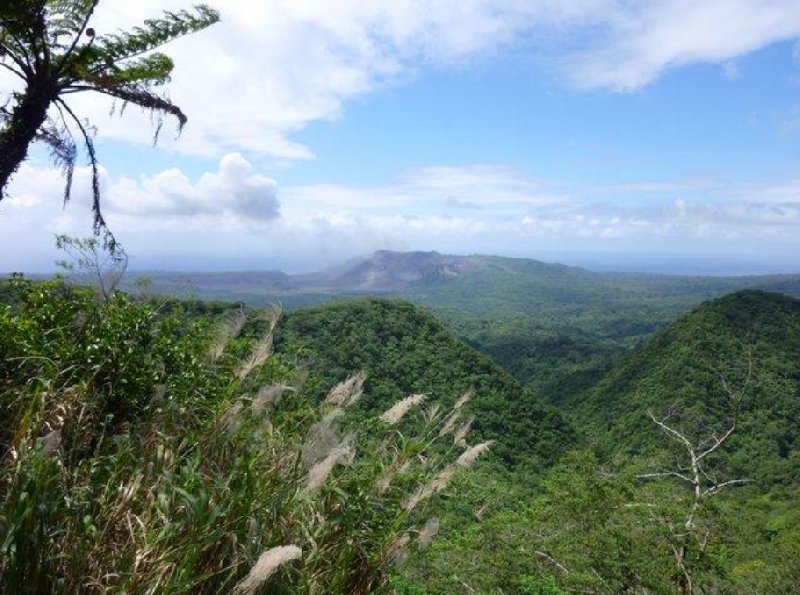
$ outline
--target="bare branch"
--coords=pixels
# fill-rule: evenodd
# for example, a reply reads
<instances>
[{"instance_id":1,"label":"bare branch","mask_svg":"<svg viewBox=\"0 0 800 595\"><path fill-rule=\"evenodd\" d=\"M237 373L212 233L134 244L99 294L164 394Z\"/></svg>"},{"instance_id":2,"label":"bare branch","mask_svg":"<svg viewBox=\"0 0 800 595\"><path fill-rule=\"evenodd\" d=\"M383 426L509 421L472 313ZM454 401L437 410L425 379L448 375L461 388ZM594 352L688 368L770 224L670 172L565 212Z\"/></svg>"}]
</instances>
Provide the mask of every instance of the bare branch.
<instances>
[{"instance_id":1,"label":"bare branch","mask_svg":"<svg viewBox=\"0 0 800 595\"><path fill-rule=\"evenodd\" d=\"M639 479L650 479L660 477L673 476L678 478L690 484L694 485L695 482L690 478L680 473L673 471L665 471L663 472L657 472L637 475L636 478Z\"/></svg>"},{"instance_id":2,"label":"bare branch","mask_svg":"<svg viewBox=\"0 0 800 595\"><path fill-rule=\"evenodd\" d=\"M712 446L707 449L697 456L697 461L699 461L711 454L720 448L730 437L736 429L736 421L735 418L731 426L725 433L721 438L716 438L716 436L712 436L713 443Z\"/></svg>"},{"instance_id":3,"label":"bare branch","mask_svg":"<svg viewBox=\"0 0 800 595\"><path fill-rule=\"evenodd\" d=\"M671 437L677 441L682 443L689 449L693 450L693 447L689 440L682 434L664 423L668 417L661 421L658 420L651 411L647 411L648 415L652 421Z\"/></svg>"},{"instance_id":4,"label":"bare branch","mask_svg":"<svg viewBox=\"0 0 800 595\"><path fill-rule=\"evenodd\" d=\"M709 488L702 492L702 496L712 495L720 492L726 488L735 485L739 485L751 483L755 480L749 479L733 479L716 485Z\"/></svg>"}]
</instances>

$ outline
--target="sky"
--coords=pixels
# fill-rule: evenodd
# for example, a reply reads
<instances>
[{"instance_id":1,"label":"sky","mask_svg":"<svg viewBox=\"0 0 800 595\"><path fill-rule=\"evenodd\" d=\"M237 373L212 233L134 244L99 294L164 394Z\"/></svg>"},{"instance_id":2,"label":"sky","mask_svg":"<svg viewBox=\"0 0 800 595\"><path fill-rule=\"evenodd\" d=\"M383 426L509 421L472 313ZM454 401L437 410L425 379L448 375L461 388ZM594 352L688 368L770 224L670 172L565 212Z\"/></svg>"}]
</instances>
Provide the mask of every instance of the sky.
<instances>
[{"instance_id":1,"label":"sky","mask_svg":"<svg viewBox=\"0 0 800 595\"><path fill-rule=\"evenodd\" d=\"M800 272L800 1L784 0L342 0L223 0L209 2L223 13L219 24L166 46L176 65L172 81L163 91L190 116L181 135L168 123L154 148L152 119L132 107L121 114L105 99L86 94L70 96L70 106L96 126L104 211L112 231L128 250L134 270L317 270L378 249L498 254L587 266L592 269L722 274ZM72 202L62 206L63 180L43 148L35 146L0 205L0 271L43 272L53 270L55 233L88 236L91 226L87 170L79 168ZM186 8L186 0L102 0L92 26L101 34L131 27L165 9ZM0 94L17 89L12 79L0 73Z\"/></svg>"}]
</instances>

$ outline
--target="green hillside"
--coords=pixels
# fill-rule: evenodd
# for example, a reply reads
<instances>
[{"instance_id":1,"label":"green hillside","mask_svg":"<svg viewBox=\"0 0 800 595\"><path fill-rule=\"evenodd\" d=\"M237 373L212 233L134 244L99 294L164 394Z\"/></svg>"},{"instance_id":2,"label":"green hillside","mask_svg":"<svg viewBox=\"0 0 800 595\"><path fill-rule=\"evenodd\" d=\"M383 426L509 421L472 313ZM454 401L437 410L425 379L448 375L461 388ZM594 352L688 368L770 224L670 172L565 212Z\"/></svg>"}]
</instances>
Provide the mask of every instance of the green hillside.
<instances>
[{"instance_id":1,"label":"green hillside","mask_svg":"<svg viewBox=\"0 0 800 595\"><path fill-rule=\"evenodd\" d=\"M800 299L757 291L742 291L705 303L666 328L615 366L593 388L565 401L565 413L592 448L572 451L526 486L519 477L500 478L475 474L464 478L458 487L463 499L473 504L472 522L461 527L456 521L465 517L456 507L449 510L449 528L424 556L417 556L405 571L406 581L428 593L462 593L465 585L480 593L673 593L685 590L690 576L696 593L787 593L795 590L799 577L795 562L800 551L800 503L796 495L800 464ZM669 436L647 416L648 411L699 447L697 453L707 449L738 421L728 441L703 460L701 478L705 495L696 502L690 482L691 472L684 443ZM745 480L720 489L714 487L732 479Z\"/></svg>"},{"instance_id":2,"label":"green hillside","mask_svg":"<svg viewBox=\"0 0 800 595\"><path fill-rule=\"evenodd\" d=\"M17 277L0 286L0 524L0 592L11 595L34 593L265 593L283 595L316 593L352 595L389 591L388 575L403 540L423 527L441 492L487 448L469 435L442 431L445 420L456 415L449 409L422 416L416 406L402 419L385 420L356 410L362 387L352 383L322 403L315 396L334 387L321 385L272 349L276 311L226 310L222 305L141 300L117 293L105 299L89 288L66 286L62 281L34 282ZM263 561L281 559L265 580ZM468 361L479 367L484 361L463 346ZM563 431L552 429L552 444L563 438ZM542 427L542 446L549 428Z\"/></svg>"},{"instance_id":3,"label":"green hillside","mask_svg":"<svg viewBox=\"0 0 800 595\"><path fill-rule=\"evenodd\" d=\"M431 314L407 302L371 298L337 303L289 313L281 323L276 334L276 350L309 369L321 395L324 388L343 379L355 370L365 370L368 376L363 406L370 413L381 411L409 393L428 394L431 402L447 407L466 391L474 388L476 395L468 407L475 418L473 430L480 438L498 440L493 453L511 466L526 460L540 463L552 461L572 440L572 432L561 416L553 409L543 405L529 389L524 388L494 362L457 338Z\"/></svg>"},{"instance_id":4,"label":"green hillside","mask_svg":"<svg viewBox=\"0 0 800 595\"><path fill-rule=\"evenodd\" d=\"M404 253L383 251L320 273L293 276L275 272L177 273L152 272L153 291L186 297L240 301L252 306L280 303L289 310L323 304L343 298L370 295L399 298L427 307L458 336L496 360L521 383L534 389L544 400L555 404L587 389L609 371L612 363L657 331L705 301L745 288L779 292L800 298L800 278L796 275L717 277L592 272L585 269L527 259L478 255L458 256L427 252Z\"/></svg>"},{"instance_id":5,"label":"green hillside","mask_svg":"<svg viewBox=\"0 0 800 595\"><path fill-rule=\"evenodd\" d=\"M664 440L647 414L648 410L660 417L672 410L672 421L698 437L713 427L723 427L735 412L737 395L742 395L736 435L728 446L730 471L773 482L796 482L800 475L800 441L796 435L800 423L800 301L787 296L756 291L743 291L704 304L659 333L617 367L595 387L572 402L574 419L606 452L642 453L650 451Z\"/></svg>"},{"instance_id":6,"label":"green hillside","mask_svg":"<svg viewBox=\"0 0 800 595\"><path fill-rule=\"evenodd\" d=\"M800 553L800 505L798 501L800 394L800 299L750 289L706 302L622 357L611 342L606 352L592 350L592 334L533 336L506 350L550 370L549 384L561 388L561 413L421 307L405 301L371 298L342 301L285 314L271 335L271 314L196 302L132 300L120 293L107 301L59 282L33 283L17 278L0 287L0 352L0 407L7 423L0 440L20 461L5 461L0 532L9 544L0 573L9 586L25 574L38 577L44 589L69 566L77 580L101 580L110 587L157 583L168 572L171 592L190 591L199 572L206 592L233 587L265 547L296 542L305 551L322 550L280 576L288 592L369 592L376 586L405 595L479 593L673 593L692 582L696 593L788 593L800 579L792 562ZM460 411L463 420L475 416L469 444L495 439L489 455L454 477L455 461L469 452L464 443L440 431L457 398L473 388L476 396ZM737 420L731 439L703 462L705 496L698 503L688 482L685 447L648 418L648 411L698 445L711 445ZM129 513L147 519L132 539L153 553L141 571L128 549L129 536L97 527L116 527ZM360 370L368 374L362 393L347 410L325 398L332 387ZM378 420L383 412L412 392L428 394L427 404L411 409L398 426ZM309 497L311 469L331 458L327 484ZM438 539L423 546L418 538L435 517ZM415 509L407 503L429 485L431 500ZM395 556L395 543L412 539L401 559ZM715 486L730 479L747 479L717 493ZM119 486L136 494L122 506ZM231 571L204 574L206 563ZM216 548L221 539L248 547ZM388 475L391 489L379 487Z\"/></svg>"}]
</instances>

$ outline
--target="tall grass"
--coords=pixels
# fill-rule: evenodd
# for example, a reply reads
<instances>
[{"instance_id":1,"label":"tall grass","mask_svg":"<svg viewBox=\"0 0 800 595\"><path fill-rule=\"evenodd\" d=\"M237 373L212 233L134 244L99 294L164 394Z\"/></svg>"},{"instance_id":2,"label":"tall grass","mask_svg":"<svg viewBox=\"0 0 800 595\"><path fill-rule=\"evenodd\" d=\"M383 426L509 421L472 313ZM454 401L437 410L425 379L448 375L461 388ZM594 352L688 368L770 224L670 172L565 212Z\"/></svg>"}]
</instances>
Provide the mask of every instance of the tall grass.
<instances>
[{"instance_id":1,"label":"tall grass","mask_svg":"<svg viewBox=\"0 0 800 595\"><path fill-rule=\"evenodd\" d=\"M94 300L91 292L56 282L34 283L15 278L9 287L10 303L0 307L0 593L186 593L353 594L388 591L386 570L403 557L403 548L418 547L408 536L419 533L425 548L435 533L425 511L425 500L443 489L458 465L467 466L487 445L464 449L441 437L444 424L454 425L458 410L432 415L408 415L423 399L409 396L381 418L350 424L348 410L356 408L367 378L361 373L340 383L323 402L314 402L303 389L303 375L270 352L277 313L233 314L221 322L199 319L178 308L167 314L118 294L105 301Z\"/></svg>"}]
</instances>

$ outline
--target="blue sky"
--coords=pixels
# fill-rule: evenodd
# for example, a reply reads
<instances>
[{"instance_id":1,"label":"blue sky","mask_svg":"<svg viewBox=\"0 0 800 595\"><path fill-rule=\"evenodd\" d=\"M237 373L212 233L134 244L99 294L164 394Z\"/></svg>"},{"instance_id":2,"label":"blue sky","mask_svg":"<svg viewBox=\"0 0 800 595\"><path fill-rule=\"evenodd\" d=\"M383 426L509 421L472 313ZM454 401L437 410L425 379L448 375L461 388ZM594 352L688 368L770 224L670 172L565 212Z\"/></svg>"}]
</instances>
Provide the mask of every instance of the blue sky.
<instances>
[{"instance_id":1,"label":"blue sky","mask_svg":"<svg viewBox=\"0 0 800 595\"><path fill-rule=\"evenodd\" d=\"M98 125L107 218L139 269L262 269L310 270L382 248L506 254L605 268L675 272L800 272L800 3L775 0L657 0L631 3L614 0L450 0L330 3L280 0L222 2L223 24L168 48L178 64L169 93L190 114L189 128L176 141L170 133L153 149L149 120L136 112L109 119L109 104L89 97L78 98L74 105ZM39 149L15 178L10 199L0 203L0 270L48 270L56 257L50 237L56 232L84 235L89 225L85 172L80 173L75 200L65 211L58 205L59 179ZM97 29L126 27L166 6L165 2L104 0ZM12 82L0 78L0 92L12 89Z\"/></svg>"}]
</instances>

